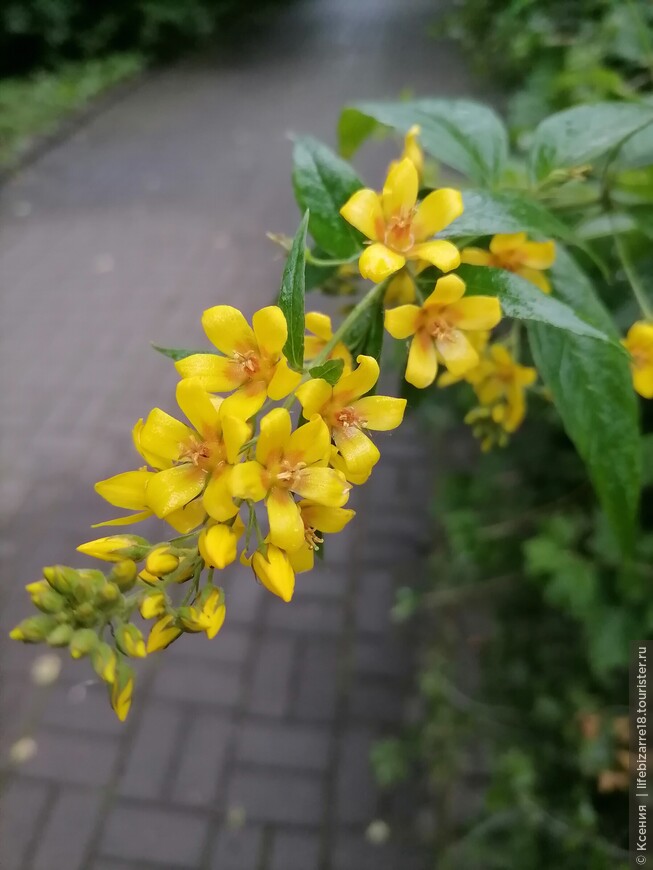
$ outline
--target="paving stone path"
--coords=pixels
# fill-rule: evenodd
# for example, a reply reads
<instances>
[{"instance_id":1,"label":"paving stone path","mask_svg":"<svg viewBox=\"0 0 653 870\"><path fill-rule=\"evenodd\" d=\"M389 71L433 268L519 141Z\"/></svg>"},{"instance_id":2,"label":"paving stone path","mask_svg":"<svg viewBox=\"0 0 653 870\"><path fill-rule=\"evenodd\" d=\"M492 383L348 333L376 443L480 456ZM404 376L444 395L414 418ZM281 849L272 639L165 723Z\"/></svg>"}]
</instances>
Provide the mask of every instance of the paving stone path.
<instances>
[{"instance_id":1,"label":"paving stone path","mask_svg":"<svg viewBox=\"0 0 653 870\"><path fill-rule=\"evenodd\" d=\"M452 46L425 36L436 10L431 0L315 0L291 6L252 33L247 44L152 76L6 185L0 196L0 350L3 471L0 498L4 527L0 595L0 750L4 755L18 736L34 734L38 751L16 774L4 779L0 804L0 870L368 870L404 870L425 865L401 835L411 818L410 795L401 805L375 788L368 760L371 742L403 721L411 674L410 647L388 618L395 587L413 579L429 534L430 454L412 422L382 440L383 458L371 482L356 494L357 520L331 544L325 566L299 580L295 599L289 607L265 593L241 566L225 571L229 620L216 640L185 636L166 653L146 660L140 669L135 702L126 725L116 722L86 663L65 662L61 678L51 690L36 689L29 681L31 663L43 650L8 643L5 632L29 611L23 584L38 577L42 565L70 561L75 545L91 537L89 523L112 515L92 490L93 481L134 465L129 429L155 404L172 411L175 376L168 362L147 348L147 341L194 346L203 341L198 317L205 306L235 302L248 313L273 299L282 266L264 231L293 232L298 219L289 181L292 131L307 132L332 142L338 109L348 99L394 97L407 87L416 94L467 95L471 88ZM364 833L375 818L389 822L392 836L384 845L372 845ZM379 181L389 151L363 160L361 170Z\"/></svg>"}]
</instances>

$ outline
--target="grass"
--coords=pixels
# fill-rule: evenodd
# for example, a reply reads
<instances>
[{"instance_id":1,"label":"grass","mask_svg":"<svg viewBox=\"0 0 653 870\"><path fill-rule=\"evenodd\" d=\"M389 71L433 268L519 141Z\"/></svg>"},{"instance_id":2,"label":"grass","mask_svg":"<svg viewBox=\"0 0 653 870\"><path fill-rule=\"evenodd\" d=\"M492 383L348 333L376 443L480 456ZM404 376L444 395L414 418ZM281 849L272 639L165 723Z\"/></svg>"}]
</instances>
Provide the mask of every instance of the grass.
<instances>
[{"instance_id":1,"label":"grass","mask_svg":"<svg viewBox=\"0 0 653 870\"><path fill-rule=\"evenodd\" d=\"M10 168L15 165L34 139L53 132L65 117L87 105L94 97L117 83L133 76L143 68L146 60L139 54L114 54L103 59L65 64L54 72L46 71L34 73L24 78L10 78L0 82L0 170Z\"/></svg>"}]
</instances>

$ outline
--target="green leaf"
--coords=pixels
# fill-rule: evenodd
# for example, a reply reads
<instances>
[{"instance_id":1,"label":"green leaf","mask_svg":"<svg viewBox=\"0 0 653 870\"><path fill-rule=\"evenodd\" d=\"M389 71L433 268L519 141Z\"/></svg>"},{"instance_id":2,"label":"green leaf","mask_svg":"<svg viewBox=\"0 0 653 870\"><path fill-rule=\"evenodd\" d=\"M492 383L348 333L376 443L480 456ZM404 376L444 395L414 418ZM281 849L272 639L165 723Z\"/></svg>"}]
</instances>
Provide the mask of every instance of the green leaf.
<instances>
[{"instance_id":1,"label":"green leaf","mask_svg":"<svg viewBox=\"0 0 653 870\"><path fill-rule=\"evenodd\" d=\"M506 270L481 266L462 265L457 272L467 285L467 295L491 295L499 298L504 315L520 320L541 322L569 333L609 342L614 342L605 333L579 318L571 307L547 294L530 282L516 274ZM624 355L621 349L617 348L619 354Z\"/></svg>"},{"instance_id":2,"label":"green leaf","mask_svg":"<svg viewBox=\"0 0 653 870\"><path fill-rule=\"evenodd\" d=\"M616 343L599 342L577 335L562 332L542 323L531 323L529 327L530 344L538 371L551 392L564 426L585 464L599 499L623 551L628 552L633 545L642 474L642 454L640 441L637 400L632 385L628 359ZM591 282L567 252L559 246L552 276L556 293L582 316L612 338L617 339L618 335L610 316L596 295Z\"/></svg>"},{"instance_id":3,"label":"green leaf","mask_svg":"<svg viewBox=\"0 0 653 870\"><path fill-rule=\"evenodd\" d=\"M344 337L344 341L355 360L358 355L362 354L374 357L378 362L382 352L384 333L384 313L383 302L381 298L375 303L370 305L351 327Z\"/></svg>"},{"instance_id":4,"label":"green leaf","mask_svg":"<svg viewBox=\"0 0 653 870\"><path fill-rule=\"evenodd\" d=\"M168 348L159 346L152 344L153 349L176 362L190 356L197 354L215 353L215 351L211 349L196 349L174 348Z\"/></svg>"},{"instance_id":5,"label":"green leaf","mask_svg":"<svg viewBox=\"0 0 653 870\"><path fill-rule=\"evenodd\" d=\"M301 209L310 211L309 231L314 240L322 249L335 258L344 259L351 257L362 250L362 235L342 218L339 211L353 193L364 186L350 165L338 157L326 146L309 136L295 141L293 156L293 185L296 199Z\"/></svg>"},{"instance_id":6,"label":"green leaf","mask_svg":"<svg viewBox=\"0 0 653 870\"><path fill-rule=\"evenodd\" d=\"M529 157L531 175L536 180L544 180L554 169L567 169L593 162L618 146L647 125L653 122L653 108L644 104L617 102L605 102L592 105L577 106L554 114L542 121L535 131Z\"/></svg>"},{"instance_id":7,"label":"green leaf","mask_svg":"<svg viewBox=\"0 0 653 870\"><path fill-rule=\"evenodd\" d=\"M290 366L297 371L303 371L305 321L304 314L306 250L306 237L310 212L306 211L295 236L284 267L278 303L286 319L288 330L288 335L284 348L284 353Z\"/></svg>"},{"instance_id":8,"label":"green leaf","mask_svg":"<svg viewBox=\"0 0 653 870\"><path fill-rule=\"evenodd\" d=\"M492 235L498 233L510 233L525 232L531 235L560 238L569 242L573 241L573 231L552 213L529 197L511 192L494 193L481 190L468 190L463 192L464 213L438 235L443 238Z\"/></svg>"},{"instance_id":9,"label":"green leaf","mask_svg":"<svg viewBox=\"0 0 653 870\"><path fill-rule=\"evenodd\" d=\"M467 100L421 99L404 102L364 102L345 109L341 115L338 127L340 152L346 156L351 156L368 136L380 125L392 128L405 135L413 124L421 126L420 141L424 150L445 164L468 176L478 183L491 183L499 177L505 165L508 153L508 137L505 127L499 117L487 106Z\"/></svg>"},{"instance_id":10,"label":"green leaf","mask_svg":"<svg viewBox=\"0 0 653 870\"><path fill-rule=\"evenodd\" d=\"M308 370L312 378L319 378L323 379L333 386L337 383L342 373L344 366L344 359L334 359L329 360Z\"/></svg>"}]
</instances>

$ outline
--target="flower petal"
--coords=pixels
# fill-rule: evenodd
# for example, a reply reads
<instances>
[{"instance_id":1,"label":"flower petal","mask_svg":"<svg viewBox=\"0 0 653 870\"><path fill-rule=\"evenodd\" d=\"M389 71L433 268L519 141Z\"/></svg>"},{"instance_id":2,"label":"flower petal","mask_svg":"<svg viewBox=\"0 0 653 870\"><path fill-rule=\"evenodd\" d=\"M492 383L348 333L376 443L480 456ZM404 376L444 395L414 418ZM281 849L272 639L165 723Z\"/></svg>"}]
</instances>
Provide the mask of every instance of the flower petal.
<instances>
[{"instance_id":1,"label":"flower petal","mask_svg":"<svg viewBox=\"0 0 653 870\"><path fill-rule=\"evenodd\" d=\"M352 426L345 428L336 428L333 432L334 440L349 470L354 474L363 474L370 470L380 460L380 452L376 446L366 434L356 427Z\"/></svg>"},{"instance_id":2,"label":"flower petal","mask_svg":"<svg viewBox=\"0 0 653 870\"><path fill-rule=\"evenodd\" d=\"M171 513L185 506L203 491L206 474L196 466L188 464L178 466L155 473L148 483L146 494L147 502L158 518L165 518Z\"/></svg>"},{"instance_id":3,"label":"flower petal","mask_svg":"<svg viewBox=\"0 0 653 870\"><path fill-rule=\"evenodd\" d=\"M203 559L210 566L221 570L236 560L238 537L230 527L218 522L205 530L199 535L198 546ZM217 610L225 610L223 606Z\"/></svg>"},{"instance_id":4,"label":"flower petal","mask_svg":"<svg viewBox=\"0 0 653 870\"><path fill-rule=\"evenodd\" d=\"M387 431L397 428L402 422L407 402L406 399L383 396L368 396L353 403L353 408L365 421L364 428L380 431Z\"/></svg>"},{"instance_id":5,"label":"flower petal","mask_svg":"<svg viewBox=\"0 0 653 870\"><path fill-rule=\"evenodd\" d=\"M304 416L308 419L319 413L326 403L331 399L333 392L333 388L324 380L320 378L312 378L299 386L296 391L296 395L303 409Z\"/></svg>"},{"instance_id":6,"label":"flower petal","mask_svg":"<svg viewBox=\"0 0 653 870\"><path fill-rule=\"evenodd\" d=\"M288 554L289 561L295 574L304 573L313 570L314 566L315 558L314 550L305 544L297 550Z\"/></svg>"},{"instance_id":7,"label":"flower petal","mask_svg":"<svg viewBox=\"0 0 653 870\"><path fill-rule=\"evenodd\" d=\"M91 525L91 528L96 528L108 526L117 526L128 525L142 521L147 519L153 515L153 511L147 510L121 517L97 523Z\"/></svg>"},{"instance_id":8,"label":"flower petal","mask_svg":"<svg viewBox=\"0 0 653 870\"><path fill-rule=\"evenodd\" d=\"M468 247L461 250L460 255L461 259L461 263L480 266L489 266L492 258L490 252L484 249L476 247Z\"/></svg>"},{"instance_id":9,"label":"flower petal","mask_svg":"<svg viewBox=\"0 0 653 870\"><path fill-rule=\"evenodd\" d=\"M352 520L356 513L354 510L342 508L326 507L322 505L313 504L306 500L302 500L299 505L305 525L328 534L341 532L348 523Z\"/></svg>"},{"instance_id":10,"label":"flower petal","mask_svg":"<svg viewBox=\"0 0 653 870\"><path fill-rule=\"evenodd\" d=\"M508 234L497 234L491 239L489 247L491 252L495 254L503 253L508 251L512 251L517 248L521 248L527 241L527 234L523 232Z\"/></svg>"},{"instance_id":11,"label":"flower petal","mask_svg":"<svg viewBox=\"0 0 653 870\"><path fill-rule=\"evenodd\" d=\"M437 356L435 346L431 337L426 331L420 330L412 340L409 351L405 376L407 382L418 388L424 388L430 385L435 379L437 372Z\"/></svg>"},{"instance_id":12,"label":"flower petal","mask_svg":"<svg viewBox=\"0 0 653 870\"><path fill-rule=\"evenodd\" d=\"M633 368L632 372L633 376L633 385L636 392L644 398L649 399L653 398L653 367L648 366L639 368Z\"/></svg>"},{"instance_id":13,"label":"flower petal","mask_svg":"<svg viewBox=\"0 0 653 870\"><path fill-rule=\"evenodd\" d=\"M418 170L410 159L404 158L393 165L388 172L381 197L382 210L386 221L400 213L409 214L415 205L417 199L419 184Z\"/></svg>"},{"instance_id":14,"label":"flower petal","mask_svg":"<svg viewBox=\"0 0 653 870\"><path fill-rule=\"evenodd\" d=\"M390 335L397 339L405 339L416 332L418 325L418 318L421 310L419 306L412 304L405 304L386 311L384 323L386 329Z\"/></svg>"},{"instance_id":15,"label":"flower petal","mask_svg":"<svg viewBox=\"0 0 653 870\"><path fill-rule=\"evenodd\" d=\"M438 339L435 343L438 352L442 357L448 369L455 375L460 375L475 367L479 360L478 354L463 332L456 330L452 330L447 339Z\"/></svg>"},{"instance_id":16,"label":"flower petal","mask_svg":"<svg viewBox=\"0 0 653 870\"><path fill-rule=\"evenodd\" d=\"M255 335L241 311L232 306L226 305L218 305L204 311L202 318L202 324L205 332L210 341L223 353L228 356L232 356L236 352L241 353L256 350L257 346Z\"/></svg>"},{"instance_id":17,"label":"flower petal","mask_svg":"<svg viewBox=\"0 0 653 870\"><path fill-rule=\"evenodd\" d=\"M285 357L281 357L275 368L274 374L267 387L267 395L274 401L278 401L286 396L296 388L301 381L302 375L290 368Z\"/></svg>"},{"instance_id":18,"label":"flower petal","mask_svg":"<svg viewBox=\"0 0 653 870\"><path fill-rule=\"evenodd\" d=\"M156 473L143 470L136 470L122 473L96 483L94 488L96 492L110 504L117 507L133 510L141 510L147 506L145 495L147 484Z\"/></svg>"},{"instance_id":19,"label":"flower petal","mask_svg":"<svg viewBox=\"0 0 653 870\"><path fill-rule=\"evenodd\" d=\"M435 305L440 306L449 306L462 298L465 292L466 286L463 280L457 275L448 275L441 278L436 282L434 290L426 299L424 303L424 308L428 308Z\"/></svg>"},{"instance_id":20,"label":"flower petal","mask_svg":"<svg viewBox=\"0 0 653 870\"><path fill-rule=\"evenodd\" d=\"M431 192L419 205L412 223L415 238L422 241L430 238L446 227L462 214L464 209L461 191L449 188L443 188Z\"/></svg>"},{"instance_id":21,"label":"flower petal","mask_svg":"<svg viewBox=\"0 0 653 870\"><path fill-rule=\"evenodd\" d=\"M380 240L384 235L385 224L379 195L373 190L364 188L355 192L340 210L340 213L345 220L365 235L369 240Z\"/></svg>"},{"instance_id":22,"label":"flower petal","mask_svg":"<svg viewBox=\"0 0 653 870\"><path fill-rule=\"evenodd\" d=\"M244 384L233 393L225 398L220 407L221 412L223 416L230 416L245 420L257 413L264 404L266 396L266 385L264 381L258 380Z\"/></svg>"},{"instance_id":23,"label":"flower petal","mask_svg":"<svg viewBox=\"0 0 653 870\"><path fill-rule=\"evenodd\" d=\"M285 447L284 456L292 463L303 462L309 465L319 462L326 462L330 452L330 435L328 426L321 417L315 416L312 420L296 429L290 436Z\"/></svg>"},{"instance_id":24,"label":"flower petal","mask_svg":"<svg viewBox=\"0 0 653 870\"><path fill-rule=\"evenodd\" d=\"M377 283L383 280L403 267L406 261L404 256L393 251L380 242L372 244L365 248L358 261L359 269L362 276Z\"/></svg>"},{"instance_id":25,"label":"flower petal","mask_svg":"<svg viewBox=\"0 0 653 870\"><path fill-rule=\"evenodd\" d=\"M183 379L194 377L199 378L202 387L211 392L227 392L235 389L245 381L247 377L243 369L233 359L209 353L207 354L194 354L176 362L174 366Z\"/></svg>"},{"instance_id":26,"label":"flower petal","mask_svg":"<svg viewBox=\"0 0 653 870\"><path fill-rule=\"evenodd\" d=\"M304 469L297 477L293 490L302 497L323 505L335 507L342 507L348 499L351 487L342 473L331 468L325 467L313 467Z\"/></svg>"},{"instance_id":27,"label":"flower petal","mask_svg":"<svg viewBox=\"0 0 653 870\"><path fill-rule=\"evenodd\" d=\"M333 335L331 318L327 315L321 312L308 312L305 316L305 323L306 329L325 342L329 340Z\"/></svg>"},{"instance_id":28,"label":"flower petal","mask_svg":"<svg viewBox=\"0 0 653 870\"><path fill-rule=\"evenodd\" d=\"M263 417L260 424L260 432L256 446L256 460L265 467L275 461L279 461L282 456L292 430L292 423L289 411L284 408L275 408Z\"/></svg>"},{"instance_id":29,"label":"flower petal","mask_svg":"<svg viewBox=\"0 0 653 870\"><path fill-rule=\"evenodd\" d=\"M195 378L181 379L176 388L176 399L179 406L196 430L203 435L207 433L214 433L220 430L220 421L218 411L212 401L210 394L203 388L199 379Z\"/></svg>"},{"instance_id":30,"label":"flower petal","mask_svg":"<svg viewBox=\"0 0 653 870\"><path fill-rule=\"evenodd\" d=\"M168 467L172 464L171 460L146 450L141 443L141 436L144 422L141 417L132 429L132 440L137 451L145 460L149 465L156 469L160 470Z\"/></svg>"},{"instance_id":31,"label":"flower petal","mask_svg":"<svg viewBox=\"0 0 653 870\"><path fill-rule=\"evenodd\" d=\"M169 460L176 461L180 457L181 446L195 438L195 432L185 424L158 408L154 408L149 414L140 434L140 441L144 449L157 454Z\"/></svg>"},{"instance_id":32,"label":"flower petal","mask_svg":"<svg viewBox=\"0 0 653 870\"><path fill-rule=\"evenodd\" d=\"M240 451L244 443L250 439L252 434L252 429L250 425L243 420L221 412L222 424L222 434L227 456L228 463L232 465L238 463Z\"/></svg>"},{"instance_id":33,"label":"flower petal","mask_svg":"<svg viewBox=\"0 0 653 870\"><path fill-rule=\"evenodd\" d=\"M332 445L330 457L330 465L334 468L342 473L347 481L356 485L361 485L368 481L372 469L366 469L364 473L354 473L346 464L344 459L336 447Z\"/></svg>"},{"instance_id":34,"label":"flower petal","mask_svg":"<svg viewBox=\"0 0 653 870\"><path fill-rule=\"evenodd\" d=\"M266 500L270 528L269 539L272 544L290 552L299 549L304 543L304 527L298 506L289 491L278 487L273 487Z\"/></svg>"},{"instance_id":35,"label":"flower petal","mask_svg":"<svg viewBox=\"0 0 653 870\"><path fill-rule=\"evenodd\" d=\"M410 259L424 260L445 272L451 271L460 265L460 253L454 244L445 240L435 240L414 245L407 255Z\"/></svg>"},{"instance_id":36,"label":"flower petal","mask_svg":"<svg viewBox=\"0 0 653 870\"><path fill-rule=\"evenodd\" d=\"M416 293L414 281L408 269L401 269L390 281L384 297L384 304L389 307L414 302Z\"/></svg>"},{"instance_id":37,"label":"flower petal","mask_svg":"<svg viewBox=\"0 0 653 870\"><path fill-rule=\"evenodd\" d=\"M203 494L202 500L204 509L215 520L223 522L238 514L238 506L234 504L232 493L231 480L234 469L225 469L220 473L214 473L209 480Z\"/></svg>"},{"instance_id":38,"label":"flower petal","mask_svg":"<svg viewBox=\"0 0 653 870\"><path fill-rule=\"evenodd\" d=\"M179 534L186 534L192 531L205 521L206 517L206 511L200 499L196 499L183 507L169 514L165 518L166 522L172 526Z\"/></svg>"},{"instance_id":39,"label":"flower petal","mask_svg":"<svg viewBox=\"0 0 653 870\"><path fill-rule=\"evenodd\" d=\"M522 267L517 272L520 276L534 284L543 292L547 294L551 294L552 288L547 276L543 272L533 268Z\"/></svg>"},{"instance_id":40,"label":"flower petal","mask_svg":"<svg viewBox=\"0 0 653 870\"><path fill-rule=\"evenodd\" d=\"M555 241L549 240L544 242L525 242L521 247L522 261L526 267L533 269L540 270L549 269L554 264L556 257Z\"/></svg>"},{"instance_id":41,"label":"flower petal","mask_svg":"<svg viewBox=\"0 0 653 870\"><path fill-rule=\"evenodd\" d=\"M446 310L446 318L453 326L466 330L486 330L494 328L501 321L501 307L498 298L487 296L472 296L461 299L457 302L448 306Z\"/></svg>"},{"instance_id":42,"label":"flower petal","mask_svg":"<svg viewBox=\"0 0 653 870\"><path fill-rule=\"evenodd\" d=\"M361 354L357 358L358 367L342 377L333 389L333 396L334 402L340 405L346 405L354 399L359 398L369 392L377 383L379 375L379 364L373 357Z\"/></svg>"},{"instance_id":43,"label":"flower petal","mask_svg":"<svg viewBox=\"0 0 653 870\"><path fill-rule=\"evenodd\" d=\"M272 305L262 308L253 315L252 323L258 346L263 353L276 359L280 355L288 336L287 322L280 307Z\"/></svg>"},{"instance_id":44,"label":"flower petal","mask_svg":"<svg viewBox=\"0 0 653 870\"><path fill-rule=\"evenodd\" d=\"M241 463L234 467L229 478L229 482L232 495L236 498L240 498L255 501L259 501L263 499L267 493L268 489L264 481L264 477L265 469L257 462L252 460Z\"/></svg>"}]
</instances>

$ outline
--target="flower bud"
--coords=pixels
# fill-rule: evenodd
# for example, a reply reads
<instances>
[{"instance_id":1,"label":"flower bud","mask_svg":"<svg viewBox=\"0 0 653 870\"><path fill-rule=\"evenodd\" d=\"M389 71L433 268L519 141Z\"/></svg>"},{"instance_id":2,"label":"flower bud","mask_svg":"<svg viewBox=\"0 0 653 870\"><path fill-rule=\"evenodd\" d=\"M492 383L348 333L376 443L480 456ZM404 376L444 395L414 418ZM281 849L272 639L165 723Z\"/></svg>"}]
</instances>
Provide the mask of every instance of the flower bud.
<instances>
[{"instance_id":1,"label":"flower bud","mask_svg":"<svg viewBox=\"0 0 653 870\"><path fill-rule=\"evenodd\" d=\"M105 584L98 594L97 599L100 606L110 606L116 604L122 597L120 590L116 584L110 582Z\"/></svg>"},{"instance_id":2,"label":"flower bud","mask_svg":"<svg viewBox=\"0 0 653 870\"><path fill-rule=\"evenodd\" d=\"M183 631L174 624L175 618L173 615L166 615L156 622L153 626L148 637L147 644L147 652L150 653L164 649L177 639Z\"/></svg>"},{"instance_id":3,"label":"flower bud","mask_svg":"<svg viewBox=\"0 0 653 870\"><path fill-rule=\"evenodd\" d=\"M196 567L198 563L196 551L193 555L187 556L180 559L178 567L172 573L168 575L167 579L176 583L182 583L189 579L193 576Z\"/></svg>"},{"instance_id":4,"label":"flower bud","mask_svg":"<svg viewBox=\"0 0 653 870\"><path fill-rule=\"evenodd\" d=\"M143 636L139 629L131 623L122 623L115 632L116 642L119 649L128 656L141 658L146 656L146 648Z\"/></svg>"},{"instance_id":5,"label":"flower bud","mask_svg":"<svg viewBox=\"0 0 653 870\"><path fill-rule=\"evenodd\" d=\"M168 546L159 547L151 551L146 560L146 571L157 577L166 575L174 571L179 566L179 558L170 552Z\"/></svg>"},{"instance_id":6,"label":"flower bud","mask_svg":"<svg viewBox=\"0 0 653 870\"><path fill-rule=\"evenodd\" d=\"M121 591L129 591L134 585L138 570L135 562L131 559L123 559L114 565L109 575L109 579L116 584Z\"/></svg>"},{"instance_id":7,"label":"flower bud","mask_svg":"<svg viewBox=\"0 0 653 870\"><path fill-rule=\"evenodd\" d=\"M43 568L43 576L53 589L65 596L69 596L72 592L73 587L77 584L78 580L77 572L73 569L66 566L57 565Z\"/></svg>"},{"instance_id":8,"label":"flower bud","mask_svg":"<svg viewBox=\"0 0 653 870\"><path fill-rule=\"evenodd\" d=\"M110 688L110 702L113 709L120 721L125 721L131 705L134 680L134 676L132 668L122 661L118 661L113 682Z\"/></svg>"},{"instance_id":9,"label":"flower bud","mask_svg":"<svg viewBox=\"0 0 653 870\"><path fill-rule=\"evenodd\" d=\"M77 602L81 604L93 600L97 594L106 583L105 575L100 571L91 569L84 569L76 572L77 576L76 582L72 589L72 595Z\"/></svg>"},{"instance_id":10,"label":"flower bud","mask_svg":"<svg viewBox=\"0 0 653 870\"><path fill-rule=\"evenodd\" d=\"M211 526L200 534L198 542L199 551L206 564L215 568L222 569L236 560L238 536L230 526L220 523Z\"/></svg>"},{"instance_id":11,"label":"flower bud","mask_svg":"<svg viewBox=\"0 0 653 870\"><path fill-rule=\"evenodd\" d=\"M149 543L144 537L127 534L102 537L85 543L77 547L77 551L97 559L116 562L128 558L140 561L145 557L150 547Z\"/></svg>"},{"instance_id":12,"label":"flower bud","mask_svg":"<svg viewBox=\"0 0 653 870\"><path fill-rule=\"evenodd\" d=\"M89 602L84 602L77 607L73 612L73 619L79 624L85 626L91 626L97 621L98 615L93 605Z\"/></svg>"},{"instance_id":13,"label":"flower bud","mask_svg":"<svg viewBox=\"0 0 653 870\"><path fill-rule=\"evenodd\" d=\"M181 606L177 612L177 616L186 631L192 633L206 631L210 626L210 620L199 608L195 607Z\"/></svg>"},{"instance_id":14,"label":"flower bud","mask_svg":"<svg viewBox=\"0 0 653 870\"><path fill-rule=\"evenodd\" d=\"M70 653L73 658L78 659L89 654L98 643L98 637L95 631L89 628L83 628L75 631L69 644Z\"/></svg>"},{"instance_id":15,"label":"flower bud","mask_svg":"<svg viewBox=\"0 0 653 870\"><path fill-rule=\"evenodd\" d=\"M153 592L145 595L140 601L139 608L141 615L144 619L151 619L155 617L163 615L166 611L166 596L161 592Z\"/></svg>"},{"instance_id":16,"label":"flower bud","mask_svg":"<svg viewBox=\"0 0 653 870\"><path fill-rule=\"evenodd\" d=\"M295 575L287 555L284 551L273 545L269 544L265 555L258 550L252 555L251 564L255 574L265 588L286 602L291 600L294 592L295 580Z\"/></svg>"},{"instance_id":17,"label":"flower bud","mask_svg":"<svg viewBox=\"0 0 653 870\"><path fill-rule=\"evenodd\" d=\"M46 580L41 580L27 585L26 589L34 605L39 609L46 613L56 613L62 610L65 604L65 600L63 596L52 588Z\"/></svg>"},{"instance_id":18,"label":"flower bud","mask_svg":"<svg viewBox=\"0 0 653 870\"><path fill-rule=\"evenodd\" d=\"M57 621L52 615L40 614L24 620L10 632L9 636L11 639L18 640L29 643L35 643L44 641L50 632L54 630L57 626Z\"/></svg>"},{"instance_id":19,"label":"flower bud","mask_svg":"<svg viewBox=\"0 0 653 870\"><path fill-rule=\"evenodd\" d=\"M91 651L91 661L94 669L98 676L105 682L110 684L114 682L117 664L117 657L115 652L107 642L101 642Z\"/></svg>"},{"instance_id":20,"label":"flower bud","mask_svg":"<svg viewBox=\"0 0 653 870\"><path fill-rule=\"evenodd\" d=\"M63 647L68 645L73 635L74 631L73 627L69 624L60 624L47 635L47 644L54 647Z\"/></svg>"}]
</instances>

